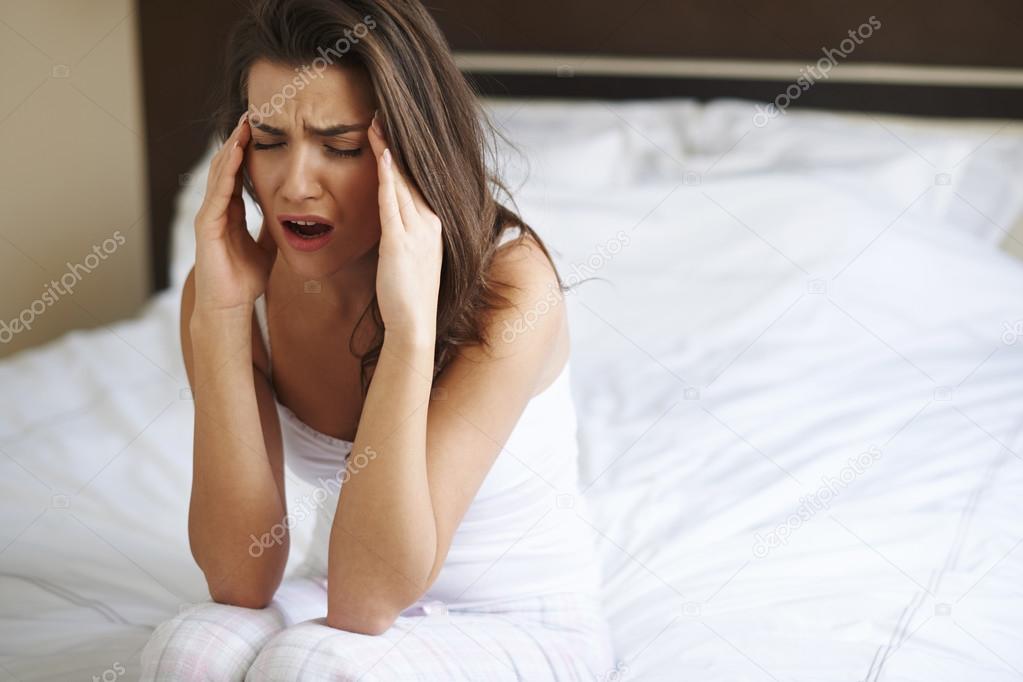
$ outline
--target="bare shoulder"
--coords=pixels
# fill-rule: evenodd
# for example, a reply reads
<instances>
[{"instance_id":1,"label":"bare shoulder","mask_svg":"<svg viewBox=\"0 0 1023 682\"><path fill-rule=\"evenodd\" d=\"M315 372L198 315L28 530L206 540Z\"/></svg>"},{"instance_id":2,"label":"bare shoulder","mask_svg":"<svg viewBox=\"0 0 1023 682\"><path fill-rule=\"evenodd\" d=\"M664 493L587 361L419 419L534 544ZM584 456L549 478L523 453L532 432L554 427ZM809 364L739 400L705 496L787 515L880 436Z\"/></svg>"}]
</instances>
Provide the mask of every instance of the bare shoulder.
<instances>
[{"instance_id":1,"label":"bare shoulder","mask_svg":"<svg viewBox=\"0 0 1023 682\"><path fill-rule=\"evenodd\" d=\"M543 264L554 273L540 244L532 235L525 233L521 239L517 237L498 247L492 266L504 266L527 259L536 264Z\"/></svg>"},{"instance_id":2,"label":"bare shoulder","mask_svg":"<svg viewBox=\"0 0 1023 682\"><path fill-rule=\"evenodd\" d=\"M492 261L488 273L497 285L498 292L509 300L510 307L495 312L488 320L487 331L492 346L508 347L511 353L525 353L542 356L543 370L539 390L543 389L560 374L569 354L569 341L568 320L556 271L538 241L527 233L521 240L515 239L499 248Z\"/></svg>"},{"instance_id":3,"label":"bare shoulder","mask_svg":"<svg viewBox=\"0 0 1023 682\"><path fill-rule=\"evenodd\" d=\"M488 272L491 277L501 284L512 285L508 287L499 287L502 294L514 301L516 305L534 303L538 294L545 294L553 289L555 295L560 293L557 276L554 268L538 241L528 233L521 240L517 239L499 247L493 258Z\"/></svg>"}]
</instances>

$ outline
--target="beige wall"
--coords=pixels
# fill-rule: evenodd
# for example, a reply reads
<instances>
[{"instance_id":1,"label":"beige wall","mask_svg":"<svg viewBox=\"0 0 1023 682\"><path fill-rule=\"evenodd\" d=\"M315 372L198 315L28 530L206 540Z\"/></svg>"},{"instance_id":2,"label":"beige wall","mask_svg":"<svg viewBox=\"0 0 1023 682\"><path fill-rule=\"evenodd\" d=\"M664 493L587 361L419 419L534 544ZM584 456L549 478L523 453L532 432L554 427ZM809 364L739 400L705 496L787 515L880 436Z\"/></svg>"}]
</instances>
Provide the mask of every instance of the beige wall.
<instances>
[{"instance_id":1,"label":"beige wall","mask_svg":"<svg viewBox=\"0 0 1023 682\"><path fill-rule=\"evenodd\" d=\"M71 329L94 327L133 314L146 299L148 276L144 151L134 0L0 0L0 167L0 357L52 339ZM10 333L12 318L28 319L32 328ZM70 274L69 263L78 275Z\"/></svg>"}]
</instances>

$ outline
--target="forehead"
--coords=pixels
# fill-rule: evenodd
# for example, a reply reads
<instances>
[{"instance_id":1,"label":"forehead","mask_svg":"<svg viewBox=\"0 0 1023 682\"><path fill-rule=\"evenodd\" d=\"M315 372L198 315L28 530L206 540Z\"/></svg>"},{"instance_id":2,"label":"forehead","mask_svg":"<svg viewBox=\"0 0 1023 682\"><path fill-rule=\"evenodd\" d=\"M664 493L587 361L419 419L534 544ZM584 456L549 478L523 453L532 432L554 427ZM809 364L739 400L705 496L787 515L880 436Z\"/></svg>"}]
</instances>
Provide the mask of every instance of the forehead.
<instances>
[{"instance_id":1,"label":"forehead","mask_svg":"<svg viewBox=\"0 0 1023 682\"><path fill-rule=\"evenodd\" d=\"M269 113L267 120L272 121L282 116L286 119L297 115L310 118L316 124L321 119L360 119L374 108L372 87L365 69L358 66L342 67L333 64L319 72L311 67L304 71L298 67L261 60L253 64L248 74L248 95L250 108Z\"/></svg>"}]
</instances>

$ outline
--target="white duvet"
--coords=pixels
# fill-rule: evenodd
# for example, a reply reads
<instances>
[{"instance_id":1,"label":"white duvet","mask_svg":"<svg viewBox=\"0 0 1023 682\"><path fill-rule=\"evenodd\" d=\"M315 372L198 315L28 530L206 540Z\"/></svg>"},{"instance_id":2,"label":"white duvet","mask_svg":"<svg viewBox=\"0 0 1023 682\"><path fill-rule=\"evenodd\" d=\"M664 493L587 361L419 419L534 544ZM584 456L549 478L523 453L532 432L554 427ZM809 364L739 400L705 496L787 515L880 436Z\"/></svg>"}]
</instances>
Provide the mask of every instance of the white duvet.
<instances>
[{"instance_id":1,"label":"white duvet","mask_svg":"<svg viewBox=\"0 0 1023 682\"><path fill-rule=\"evenodd\" d=\"M1015 680L1023 676L1023 514L1023 266L996 247L1023 207L1023 137L993 124L970 127L822 114L789 114L757 129L750 103L673 101L620 104L491 102L494 116L531 160L531 174L515 195L523 214L553 248L569 284L594 276L567 296L573 336L573 386L579 410L587 520L601 551L605 603L620 663L606 680ZM140 650L154 626L186 603L208 597L189 553L186 530L193 416L178 344L178 288L192 256L191 220L205 184L203 164L179 205L172 289L154 298L137 319L74 334L0 363L0 473L5 483L0 542L0 680L134 679ZM308 547L308 529L298 529L291 567ZM515 187L523 180L522 160L513 158L507 170ZM302 484L291 476L288 496L303 495Z\"/></svg>"}]
</instances>

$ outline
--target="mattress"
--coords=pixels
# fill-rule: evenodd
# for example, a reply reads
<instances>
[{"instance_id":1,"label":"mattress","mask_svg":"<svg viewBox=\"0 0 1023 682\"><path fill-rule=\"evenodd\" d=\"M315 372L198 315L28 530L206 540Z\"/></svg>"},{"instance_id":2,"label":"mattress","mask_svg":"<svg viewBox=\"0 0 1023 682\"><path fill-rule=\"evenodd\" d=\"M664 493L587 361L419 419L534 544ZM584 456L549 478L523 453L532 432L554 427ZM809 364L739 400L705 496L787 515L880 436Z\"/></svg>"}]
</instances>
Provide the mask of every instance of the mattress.
<instances>
[{"instance_id":1,"label":"mattress","mask_svg":"<svg viewBox=\"0 0 1023 682\"><path fill-rule=\"evenodd\" d=\"M550 246L567 284L585 507L584 524L600 551L604 607L611 625L618 664L604 679L669 680L1011 680L1023 676L1023 548L1023 265L997 247L1023 212L1023 133L1001 122L938 123L898 117L792 112L758 127L753 103L740 101L539 102L487 100L488 113L509 139L495 150L521 213ZM138 675L140 651L155 625L209 594L187 547L187 508L191 474L192 408L178 342L179 289L195 255L190 226L205 183L206 154L178 201L171 288L154 297L136 318L67 336L0 362L0 472L6 485L0 528L0 680L131 679ZM308 552L312 528L295 526L289 574ZM309 492L290 475L289 499Z\"/></svg>"}]
</instances>

